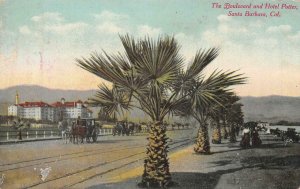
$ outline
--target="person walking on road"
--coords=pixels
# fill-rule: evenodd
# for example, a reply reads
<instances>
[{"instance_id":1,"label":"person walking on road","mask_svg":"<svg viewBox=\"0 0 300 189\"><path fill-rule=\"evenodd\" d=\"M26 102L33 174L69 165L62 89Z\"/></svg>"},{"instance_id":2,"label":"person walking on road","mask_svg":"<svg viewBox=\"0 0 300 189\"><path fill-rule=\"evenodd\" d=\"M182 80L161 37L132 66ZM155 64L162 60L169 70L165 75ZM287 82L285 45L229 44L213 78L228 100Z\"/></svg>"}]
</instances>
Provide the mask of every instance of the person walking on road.
<instances>
[{"instance_id":1,"label":"person walking on road","mask_svg":"<svg viewBox=\"0 0 300 189\"><path fill-rule=\"evenodd\" d=\"M250 130L248 128L244 128L242 134L242 139L240 143L240 146L244 148L246 148L250 147Z\"/></svg>"}]
</instances>

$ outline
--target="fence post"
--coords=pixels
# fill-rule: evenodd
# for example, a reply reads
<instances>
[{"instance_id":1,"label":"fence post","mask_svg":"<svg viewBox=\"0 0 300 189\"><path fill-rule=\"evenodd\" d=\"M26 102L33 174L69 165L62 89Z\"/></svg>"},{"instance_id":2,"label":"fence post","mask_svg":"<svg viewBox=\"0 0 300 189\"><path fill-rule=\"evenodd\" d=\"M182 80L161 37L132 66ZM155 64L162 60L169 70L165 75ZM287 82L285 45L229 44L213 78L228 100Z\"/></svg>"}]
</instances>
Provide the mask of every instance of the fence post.
<instances>
[{"instance_id":1,"label":"fence post","mask_svg":"<svg viewBox=\"0 0 300 189\"><path fill-rule=\"evenodd\" d=\"M51 137L53 137L53 131L51 129Z\"/></svg>"},{"instance_id":2,"label":"fence post","mask_svg":"<svg viewBox=\"0 0 300 189\"><path fill-rule=\"evenodd\" d=\"M36 139L38 135L38 131L36 131Z\"/></svg>"},{"instance_id":3,"label":"fence post","mask_svg":"<svg viewBox=\"0 0 300 189\"><path fill-rule=\"evenodd\" d=\"M28 131L27 131L26 135L27 133L27 140L29 138Z\"/></svg>"},{"instance_id":4,"label":"fence post","mask_svg":"<svg viewBox=\"0 0 300 189\"><path fill-rule=\"evenodd\" d=\"M9 132L7 132L7 142L9 139Z\"/></svg>"},{"instance_id":5,"label":"fence post","mask_svg":"<svg viewBox=\"0 0 300 189\"><path fill-rule=\"evenodd\" d=\"M44 139L45 137L45 130L44 132Z\"/></svg>"}]
</instances>

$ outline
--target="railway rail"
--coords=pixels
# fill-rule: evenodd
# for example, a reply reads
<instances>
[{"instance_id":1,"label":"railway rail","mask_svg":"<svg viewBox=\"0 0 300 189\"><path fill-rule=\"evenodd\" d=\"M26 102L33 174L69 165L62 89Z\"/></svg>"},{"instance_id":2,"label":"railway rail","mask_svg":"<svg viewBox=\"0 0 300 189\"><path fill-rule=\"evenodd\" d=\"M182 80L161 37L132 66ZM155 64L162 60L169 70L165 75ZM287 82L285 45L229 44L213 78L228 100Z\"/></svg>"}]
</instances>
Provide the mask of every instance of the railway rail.
<instances>
[{"instance_id":1,"label":"railway rail","mask_svg":"<svg viewBox=\"0 0 300 189\"><path fill-rule=\"evenodd\" d=\"M46 185L50 185L54 188L71 187L89 180L99 176L102 176L106 174L117 170L132 164L139 162L145 158L145 145L135 145L128 148L126 144L124 145L119 145L116 147L108 149L104 146L95 149L78 152L65 153L60 155L46 156L34 159L30 159L22 161L18 161L0 165L0 171L2 174L9 175L15 172L25 172L33 169L42 165L53 166L62 165L66 164L72 160L77 162L88 161L87 159L99 159L90 163L91 165L79 168L75 168L62 173L58 172L50 176L44 181L40 179L34 179L30 182L24 183L23 188L38 188ZM194 140L190 138L180 138L169 143L170 151L173 151L183 146L190 144ZM119 154L112 158L105 159L100 158L106 154ZM64 183L64 186L61 186L61 183ZM84 177L79 176L84 174ZM73 179L70 177L74 177Z\"/></svg>"}]
</instances>

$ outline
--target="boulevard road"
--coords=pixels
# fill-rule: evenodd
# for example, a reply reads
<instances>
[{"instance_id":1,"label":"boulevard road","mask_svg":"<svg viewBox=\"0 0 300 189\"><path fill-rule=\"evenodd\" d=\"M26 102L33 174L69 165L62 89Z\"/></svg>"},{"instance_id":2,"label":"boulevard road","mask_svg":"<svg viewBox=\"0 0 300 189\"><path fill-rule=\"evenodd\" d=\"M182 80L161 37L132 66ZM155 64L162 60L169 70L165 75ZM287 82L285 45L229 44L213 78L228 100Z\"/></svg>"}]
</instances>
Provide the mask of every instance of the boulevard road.
<instances>
[{"instance_id":1,"label":"boulevard road","mask_svg":"<svg viewBox=\"0 0 300 189\"><path fill-rule=\"evenodd\" d=\"M80 188L99 183L104 183L134 168L143 166L143 162L145 155L145 150L147 142L146 138L148 134L141 134L137 136L107 136L99 137L97 143L72 144L72 143L65 144L62 140L44 141L5 145L0 145L0 177L3 182L0 186L0 188L67 188ZM194 129L168 131L170 149L170 153L177 151L182 148L193 143L195 135Z\"/></svg>"}]
</instances>

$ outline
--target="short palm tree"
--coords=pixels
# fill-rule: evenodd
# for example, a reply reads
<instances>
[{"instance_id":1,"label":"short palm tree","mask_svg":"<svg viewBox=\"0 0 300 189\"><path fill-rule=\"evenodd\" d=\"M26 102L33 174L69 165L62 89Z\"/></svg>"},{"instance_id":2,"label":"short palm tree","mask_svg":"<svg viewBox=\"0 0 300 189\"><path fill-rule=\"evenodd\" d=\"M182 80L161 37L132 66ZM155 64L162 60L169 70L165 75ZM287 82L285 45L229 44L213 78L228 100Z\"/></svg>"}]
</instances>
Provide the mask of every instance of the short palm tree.
<instances>
[{"instance_id":1,"label":"short palm tree","mask_svg":"<svg viewBox=\"0 0 300 189\"><path fill-rule=\"evenodd\" d=\"M226 108L226 121L229 125L230 129L230 134L229 132L230 139L229 137L230 142L236 142L236 132L243 123L243 113L241 108L242 106L242 104L237 102L240 100L240 97L239 97L235 95L232 95L228 97L228 100L225 106Z\"/></svg>"},{"instance_id":2,"label":"short palm tree","mask_svg":"<svg viewBox=\"0 0 300 189\"><path fill-rule=\"evenodd\" d=\"M221 134L221 126L220 121L221 117L220 113L221 115L221 106L220 106L216 109L216 113L215 114L211 116L211 118L213 125L212 142L214 144L221 144L222 139Z\"/></svg>"},{"instance_id":3,"label":"short palm tree","mask_svg":"<svg viewBox=\"0 0 300 189\"><path fill-rule=\"evenodd\" d=\"M213 114L212 119L214 123L213 132L213 136L212 143L218 144L221 143L222 136L221 131L223 134L224 139L226 139L228 136L227 130L227 126L230 125L228 116L232 115L233 114L232 109L232 104L230 103L235 103L230 101L234 100L232 101L238 100L236 96L233 95L233 93L226 93L228 94L224 94L223 98L222 105L217 105L216 111L214 115ZM237 119L232 116L231 116L230 120L235 119ZM221 130L222 128L222 132Z\"/></svg>"},{"instance_id":4,"label":"short palm tree","mask_svg":"<svg viewBox=\"0 0 300 189\"><path fill-rule=\"evenodd\" d=\"M228 90L224 90L222 89L227 88L226 85L221 85L222 90L211 90L215 87L209 87L209 96L216 96L216 100L210 101L210 103L205 102L205 103L197 98L193 97L192 99L197 99L192 101L191 110L190 116L191 115L197 120L199 124L199 128L197 136L196 144L193 150L197 153L208 154L210 153L210 145L208 132L208 128L209 124L215 128L216 128L217 135L216 138L213 138L214 143L221 143L220 136L220 126L219 122L221 110L220 108L225 104L226 95L230 94ZM244 78L237 76L233 80L228 86L231 86L236 84L240 84L244 83ZM223 80L227 80L223 78ZM195 95L197 96L197 92Z\"/></svg>"},{"instance_id":5,"label":"short palm tree","mask_svg":"<svg viewBox=\"0 0 300 189\"><path fill-rule=\"evenodd\" d=\"M227 116L226 112L226 108L223 106L222 108L221 106L220 112L221 112L220 116L221 132L221 136L223 139L227 139L228 137L228 125L226 116Z\"/></svg>"},{"instance_id":6,"label":"short palm tree","mask_svg":"<svg viewBox=\"0 0 300 189\"><path fill-rule=\"evenodd\" d=\"M146 113L152 120L149 130L148 144L146 152L146 158L144 162L144 172L142 176L142 185L159 185L163 187L171 183L171 175L169 169L169 162L167 154L168 150L166 129L163 125L163 121L166 115L173 114L183 114L184 110L179 108L189 104L189 97L196 89L199 98L205 102L209 102L218 97L212 96L202 93L200 89L208 89L209 86L217 88L220 85L228 86L233 82L240 82L239 76L234 76L230 73L226 74L218 73L208 79L204 80L201 75L202 71L218 54L218 50L214 48L204 51L198 51L191 65L187 70L183 70L183 59L179 53L179 47L176 41L173 37L162 37L155 41L149 38L136 40L127 35L125 36L120 36L125 52L124 54L118 53L114 55L109 55L105 52L102 54L92 53L89 58L77 59L79 66L101 78L111 83L115 89L124 95L124 98L112 98L113 94L107 95L102 94L109 94L100 88L98 95L93 101L93 103L106 106L108 110L119 112L116 107L123 109L128 109L134 107L139 109ZM113 100L105 101L109 97L112 99L119 99L112 103ZM197 86L193 85L197 82Z\"/></svg>"}]
</instances>

